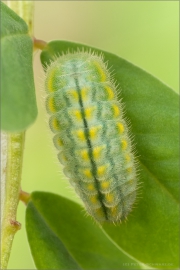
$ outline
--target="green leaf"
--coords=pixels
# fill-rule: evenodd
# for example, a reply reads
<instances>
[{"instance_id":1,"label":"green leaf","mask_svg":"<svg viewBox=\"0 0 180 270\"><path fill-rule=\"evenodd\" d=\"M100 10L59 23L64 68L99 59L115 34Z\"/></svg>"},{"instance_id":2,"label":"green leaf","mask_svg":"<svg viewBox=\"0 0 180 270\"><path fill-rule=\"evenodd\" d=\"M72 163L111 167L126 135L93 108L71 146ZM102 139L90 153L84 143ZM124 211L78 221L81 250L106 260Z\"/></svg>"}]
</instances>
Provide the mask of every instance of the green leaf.
<instances>
[{"instance_id":1,"label":"green leaf","mask_svg":"<svg viewBox=\"0 0 180 270\"><path fill-rule=\"evenodd\" d=\"M33 73L32 64L33 42L28 33L28 28L25 22L16 14L4 4L1 1L1 129L8 131L20 131L26 129L35 119L37 115L37 110L35 94Z\"/></svg>"},{"instance_id":2,"label":"green leaf","mask_svg":"<svg viewBox=\"0 0 180 270\"><path fill-rule=\"evenodd\" d=\"M178 117L179 113L178 96L174 91L149 74L137 67L115 55L91 47L92 52L103 53L105 61L108 61L108 66L114 70L114 77L119 86L120 92L124 105L125 116L131 121L131 132L134 138L135 146L139 162L139 180L142 184L140 191L140 197L134 210L129 216L127 223L123 223L117 226L111 225L104 225L103 228L116 243L119 247L138 260L146 264L150 263L151 267L167 269L178 268L179 264L179 227L178 223L179 211L178 205L179 197L179 168L178 164L179 158L179 134ZM52 60L63 52L72 51L83 48L88 50L91 48L85 45L63 41L51 41L41 54L41 60L44 67Z\"/></svg>"},{"instance_id":3,"label":"green leaf","mask_svg":"<svg viewBox=\"0 0 180 270\"><path fill-rule=\"evenodd\" d=\"M27 221L26 226L28 237L29 242L34 260L36 265L38 269L64 269L62 270L69 269L80 269L80 268L72 257L69 253L64 245L61 241L56 235L49 227L44 219L38 211L32 202L30 202L27 208L26 219Z\"/></svg>"},{"instance_id":4,"label":"green leaf","mask_svg":"<svg viewBox=\"0 0 180 270\"><path fill-rule=\"evenodd\" d=\"M62 261L67 262L69 257L65 253L73 254L72 255L83 269L103 270L106 269L118 270L123 269L134 269L134 264L138 270L140 268L139 264L134 261L121 252L104 234L101 230L98 225L94 224L90 217L85 217L81 206L65 198L54 194L42 192L34 192L31 196L31 202L27 205L26 220L26 228L31 249L34 260L38 269L61 269ZM72 267L71 269L80 269L78 268ZM64 252L66 246L67 252ZM67 269L65 265L63 269Z\"/></svg>"}]
</instances>

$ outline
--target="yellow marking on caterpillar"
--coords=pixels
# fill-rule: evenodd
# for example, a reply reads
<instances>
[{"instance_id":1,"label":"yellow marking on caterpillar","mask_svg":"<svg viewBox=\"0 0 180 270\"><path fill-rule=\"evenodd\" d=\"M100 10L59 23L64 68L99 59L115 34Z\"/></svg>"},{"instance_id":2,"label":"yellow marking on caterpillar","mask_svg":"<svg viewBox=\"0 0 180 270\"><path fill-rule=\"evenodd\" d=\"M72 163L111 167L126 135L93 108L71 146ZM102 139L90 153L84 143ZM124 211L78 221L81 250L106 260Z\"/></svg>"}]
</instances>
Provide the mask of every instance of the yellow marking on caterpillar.
<instances>
[{"instance_id":1,"label":"yellow marking on caterpillar","mask_svg":"<svg viewBox=\"0 0 180 270\"><path fill-rule=\"evenodd\" d=\"M100 79L101 82L103 82L107 80L107 77L104 71L101 67L99 63L97 61L93 61L95 62L93 63L97 69L98 72L101 78Z\"/></svg>"},{"instance_id":2,"label":"yellow marking on caterpillar","mask_svg":"<svg viewBox=\"0 0 180 270\"><path fill-rule=\"evenodd\" d=\"M89 129L89 135L91 139L92 139L96 138L98 130L99 130L99 127L93 127Z\"/></svg>"},{"instance_id":3,"label":"yellow marking on caterpillar","mask_svg":"<svg viewBox=\"0 0 180 270\"><path fill-rule=\"evenodd\" d=\"M128 163L131 159L129 155L127 154L125 157L125 158Z\"/></svg>"},{"instance_id":4,"label":"yellow marking on caterpillar","mask_svg":"<svg viewBox=\"0 0 180 270\"><path fill-rule=\"evenodd\" d=\"M80 140L85 141L86 139L85 135L83 130L79 129L81 130L76 131L77 135Z\"/></svg>"},{"instance_id":5,"label":"yellow marking on caterpillar","mask_svg":"<svg viewBox=\"0 0 180 270\"><path fill-rule=\"evenodd\" d=\"M56 112L56 110L53 97L50 97L48 101L48 107L50 112Z\"/></svg>"},{"instance_id":6,"label":"yellow marking on caterpillar","mask_svg":"<svg viewBox=\"0 0 180 270\"><path fill-rule=\"evenodd\" d=\"M89 160L89 157L88 150L84 149L85 150L81 150L80 153L82 158L87 161Z\"/></svg>"},{"instance_id":7,"label":"yellow marking on caterpillar","mask_svg":"<svg viewBox=\"0 0 180 270\"><path fill-rule=\"evenodd\" d=\"M85 110L85 116L88 120L89 119L92 117L92 113L94 109L94 107L90 107L86 109Z\"/></svg>"},{"instance_id":8,"label":"yellow marking on caterpillar","mask_svg":"<svg viewBox=\"0 0 180 270\"><path fill-rule=\"evenodd\" d=\"M118 123L117 125L118 127L119 132L121 135L124 131L124 125L122 123Z\"/></svg>"},{"instance_id":9,"label":"yellow marking on caterpillar","mask_svg":"<svg viewBox=\"0 0 180 270\"><path fill-rule=\"evenodd\" d=\"M120 115L120 111L118 106L117 105L113 105L114 117L118 117Z\"/></svg>"},{"instance_id":10,"label":"yellow marking on caterpillar","mask_svg":"<svg viewBox=\"0 0 180 270\"><path fill-rule=\"evenodd\" d=\"M110 185L108 181L105 181L101 183L101 187L104 189L107 189L109 186Z\"/></svg>"},{"instance_id":11,"label":"yellow marking on caterpillar","mask_svg":"<svg viewBox=\"0 0 180 270\"><path fill-rule=\"evenodd\" d=\"M76 117L76 118L78 121L82 120L82 118L81 111L77 110L75 110L74 113Z\"/></svg>"},{"instance_id":12,"label":"yellow marking on caterpillar","mask_svg":"<svg viewBox=\"0 0 180 270\"><path fill-rule=\"evenodd\" d=\"M128 145L126 140L123 140L121 141L122 145L122 149L125 150L126 150Z\"/></svg>"},{"instance_id":13,"label":"yellow marking on caterpillar","mask_svg":"<svg viewBox=\"0 0 180 270\"><path fill-rule=\"evenodd\" d=\"M59 131L60 130L60 126L58 120L55 118L54 117L51 123L52 126L54 130Z\"/></svg>"},{"instance_id":14,"label":"yellow marking on caterpillar","mask_svg":"<svg viewBox=\"0 0 180 270\"><path fill-rule=\"evenodd\" d=\"M83 87L81 90L81 94L82 100L86 101L87 100L87 96L88 88L87 87Z\"/></svg>"},{"instance_id":15,"label":"yellow marking on caterpillar","mask_svg":"<svg viewBox=\"0 0 180 270\"><path fill-rule=\"evenodd\" d=\"M94 196L92 196L90 197L90 201L94 204L98 202L97 197L95 194Z\"/></svg>"},{"instance_id":16,"label":"yellow marking on caterpillar","mask_svg":"<svg viewBox=\"0 0 180 270\"><path fill-rule=\"evenodd\" d=\"M63 142L59 137L57 141L57 142L59 146L63 146Z\"/></svg>"},{"instance_id":17,"label":"yellow marking on caterpillar","mask_svg":"<svg viewBox=\"0 0 180 270\"><path fill-rule=\"evenodd\" d=\"M131 173L132 171L132 167L130 167L126 169L128 173Z\"/></svg>"},{"instance_id":18,"label":"yellow marking on caterpillar","mask_svg":"<svg viewBox=\"0 0 180 270\"><path fill-rule=\"evenodd\" d=\"M69 95L70 95L76 100L80 99L79 98L77 91L74 89L69 89L68 91Z\"/></svg>"},{"instance_id":19,"label":"yellow marking on caterpillar","mask_svg":"<svg viewBox=\"0 0 180 270\"><path fill-rule=\"evenodd\" d=\"M96 214L100 217L104 217L104 213L102 209L103 208L99 208L95 210Z\"/></svg>"},{"instance_id":20,"label":"yellow marking on caterpillar","mask_svg":"<svg viewBox=\"0 0 180 270\"><path fill-rule=\"evenodd\" d=\"M55 76L56 69L51 69L53 70L49 73L51 74L48 74L48 78L47 87L49 92L54 92L55 86L54 88L53 81L53 80Z\"/></svg>"},{"instance_id":21,"label":"yellow marking on caterpillar","mask_svg":"<svg viewBox=\"0 0 180 270\"><path fill-rule=\"evenodd\" d=\"M88 184L87 189L90 191L94 191L95 189L93 184Z\"/></svg>"},{"instance_id":22,"label":"yellow marking on caterpillar","mask_svg":"<svg viewBox=\"0 0 180 270\"><path fill-rule=\"evenodd\" d=\"M65 155L64 155L62 152L61 157L65 164L67 161L68 161Z\"/></svg>"},{"instance_id":23,"label":"yellow marking on caterpillar","mask_svg":"<svg viewBox=\"0 0 180 270\"><path fill-rule=\"evenodd\" d=\"M113 202L114 198L113 194L111 193L109 193L105 195L106 201L110 203Z\"/></svg>"},{"instance_id":24,"label":"yellow marking on caterpillar","mask_svg":"<svg viewBox=\"0 0 180 270\"><path fill-rule=\"evenodd\" d=\"M103 176L105 174L107 167L107 165L104 165L97 167L97 173L98 177Z\"/></svg>"},{"instance_id":25,"label":"yellow marking on caterpillar","mask_svg":"<svg viewBox=\"0 0 180 270\"><path fill-rule=\"evenodd\" d=\"M118 212L117 210L118 210L116 206L111 208L110 207L111 214L114 216L116 216Z\"/></svg>"},{"instance_id":26,"label":"yellow marking on caterpillar","mask_svg":"<svg viewBox=\"0 0 180 270\"><path fill-rule=\"evenodd\" d=\"M103 151L104 146L98 146L94 147L93 151L93 155L94 159L99 159L101 154L102 149Z\"/></svg>"},{"instance_id":27,"label":"yellow marking on caterpillar","mask_svg":"<svg viewBox=\"0 0 180 270\"><path fill-rule=\"evenodd\" d=\"M92 174L90 170L91 169L84 169L83 171L84 175L88 177L89 178L93 177L92 176Z\"/></svg>"},{"instance_id":28,"label":"yellow marking on caterpillar","mask_svg":"<svg viewBox=\"0 0 180 270\"><path fill-rule=\"evenodd\" d=\"M111 101L114 97L114 93L111 87L107 86L105 88L108 94L109 101L110 99Z\"/></svg>"}]
</instances>

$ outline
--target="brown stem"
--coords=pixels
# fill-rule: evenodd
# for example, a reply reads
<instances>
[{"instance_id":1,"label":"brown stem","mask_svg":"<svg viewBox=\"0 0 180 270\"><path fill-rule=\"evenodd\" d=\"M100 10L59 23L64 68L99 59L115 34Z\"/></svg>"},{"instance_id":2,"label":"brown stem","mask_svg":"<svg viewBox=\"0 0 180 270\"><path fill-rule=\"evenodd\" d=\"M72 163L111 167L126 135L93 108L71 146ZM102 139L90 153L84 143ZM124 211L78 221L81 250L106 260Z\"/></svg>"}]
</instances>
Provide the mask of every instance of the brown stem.
<instances>
[{"instance_id":1,"label":"brown stem","mask_svg":"<svg viewBox=\"0 0 180 270\"><path fill-rule=\"evenodd\" d=\"M43 41L44 40L36 39L35 37L33 38L34 42L34 50L38 49L42 50L47 46L47 42Z\"/></svg>"}]
</instances>

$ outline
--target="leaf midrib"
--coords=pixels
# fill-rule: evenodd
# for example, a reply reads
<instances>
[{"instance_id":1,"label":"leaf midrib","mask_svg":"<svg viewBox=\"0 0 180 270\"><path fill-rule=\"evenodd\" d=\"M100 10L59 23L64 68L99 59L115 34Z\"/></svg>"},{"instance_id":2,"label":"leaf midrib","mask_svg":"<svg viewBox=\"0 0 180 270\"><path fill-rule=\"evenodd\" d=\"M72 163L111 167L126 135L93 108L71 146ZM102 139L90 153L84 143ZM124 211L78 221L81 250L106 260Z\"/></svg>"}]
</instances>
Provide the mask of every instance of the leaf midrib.
<instances>
[{"instance_id":1,"label":"leaf midrib","mask_svg":"<svg viewBox=\"0 0 180 270\"><path fill-rule=\"evenodd\" d=\"M142 165L144 169L145 170L152 176L153 180L155 180L159 185L159 187L160 185L162 189L165 190L169 197L170 196L175 202L175 203L179 204L179 201L174 197L172 193L170 193L168 189L164 186L160 180L155 176L154 175L150 170L150 169L147 168L142 161L139 161Z\"/></svg>"}]
</instances>

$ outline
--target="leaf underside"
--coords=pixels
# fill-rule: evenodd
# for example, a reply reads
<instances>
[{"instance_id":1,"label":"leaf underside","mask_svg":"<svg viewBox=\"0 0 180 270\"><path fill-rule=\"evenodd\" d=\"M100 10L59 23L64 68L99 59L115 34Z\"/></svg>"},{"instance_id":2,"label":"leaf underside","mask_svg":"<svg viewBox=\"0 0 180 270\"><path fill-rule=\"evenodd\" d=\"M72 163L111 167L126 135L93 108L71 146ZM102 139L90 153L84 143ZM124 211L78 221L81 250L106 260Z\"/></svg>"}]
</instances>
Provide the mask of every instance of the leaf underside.
<instances>
[{"instance_id":1,"label":"leaf underside","mask_svg":"<svg viewBox=\"0 0 180 270\"><path fill-rule=\"evenodd\" d=\"M28 33L28 28L25 22L15 13L4 4L1 1L1 72L1 129L7 131L21 131L26 129L35 119L37 115L37 111L32 64L33 42Z\"/></svg>"},{"instance_id":2,"label":"leaf underside","mask_svg":"<svg viewBox=\"0 0 180 270\"><path fill-rule=\"evenodd\" d=\"M72 257L62 242L55 233L51 230L42 216L38 211L32 201L28 205L26 213L26 219L28 220L26 226L28 237L29 242L31 249L32 255L34 259L37 269L63 269L63 270L67 269L71 270L72 269L81 269L76 262Z\"/></svg>"}]
</instances>

